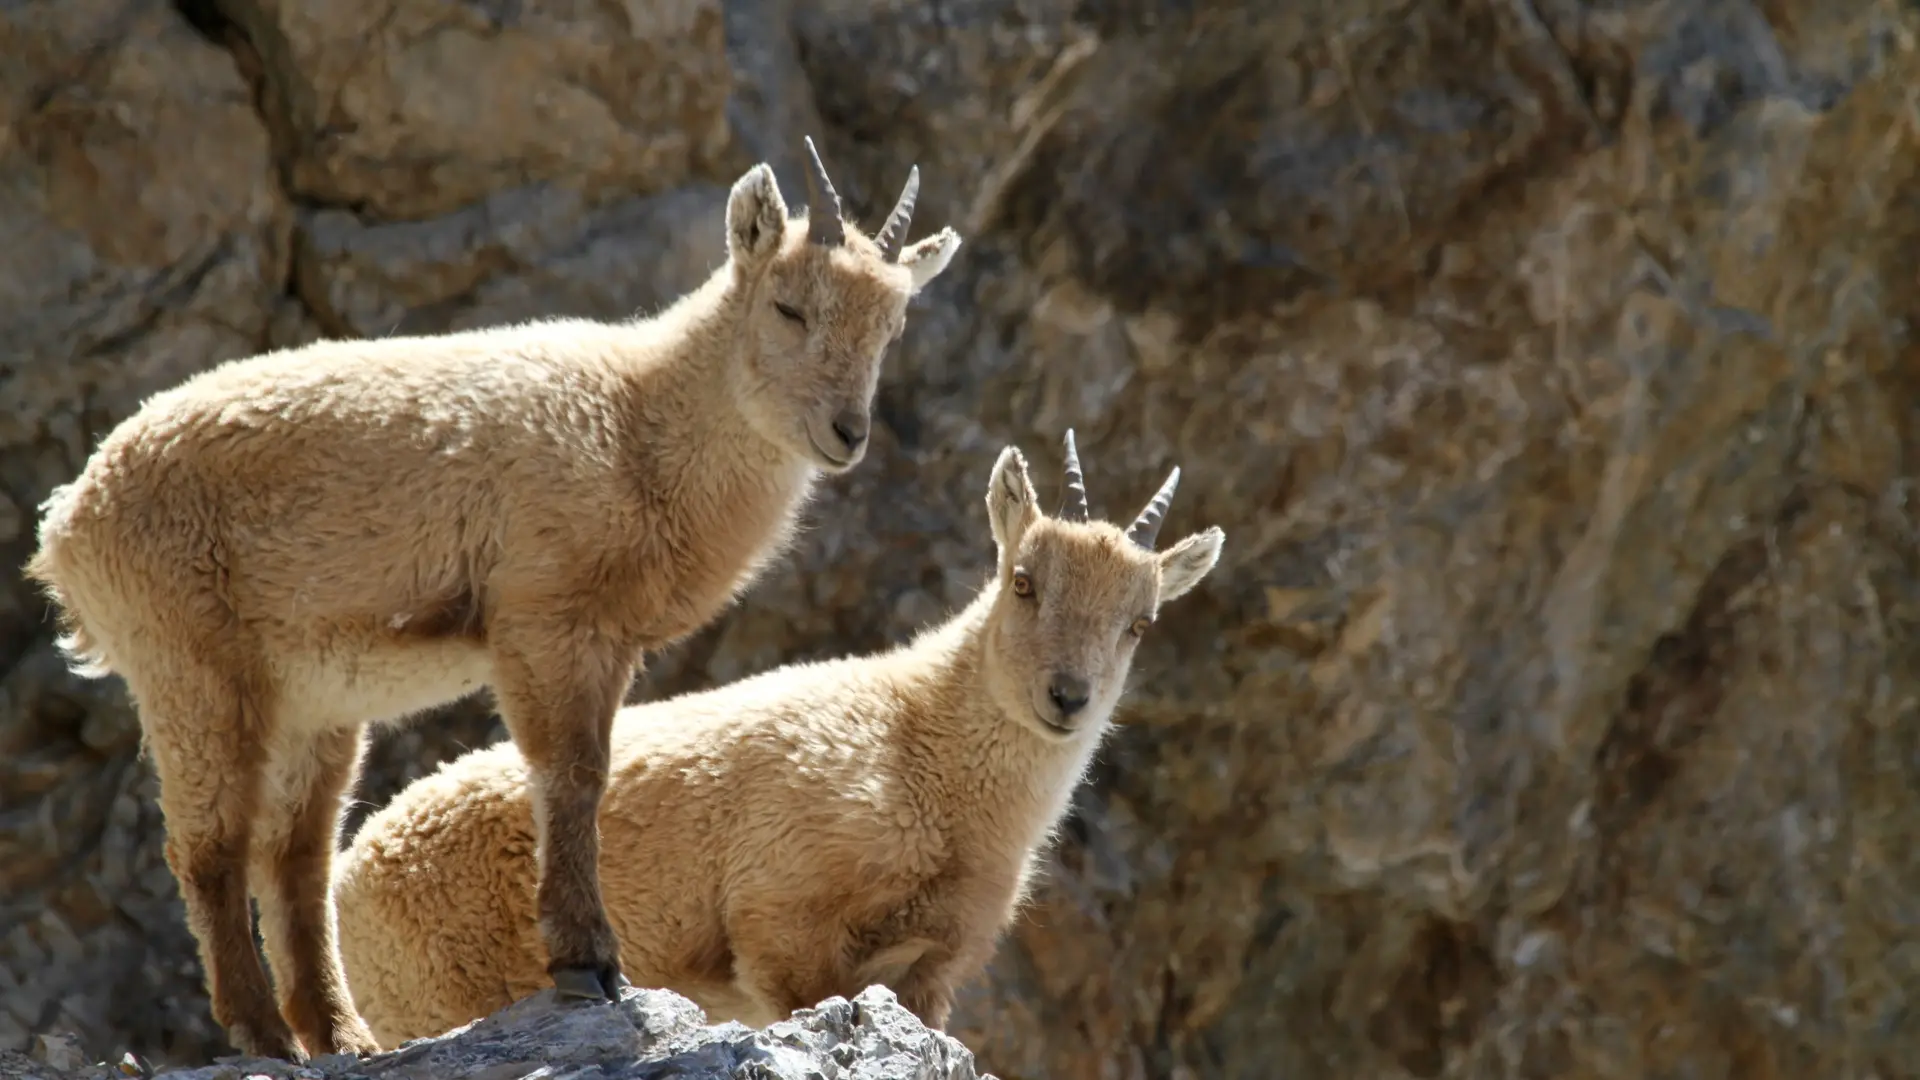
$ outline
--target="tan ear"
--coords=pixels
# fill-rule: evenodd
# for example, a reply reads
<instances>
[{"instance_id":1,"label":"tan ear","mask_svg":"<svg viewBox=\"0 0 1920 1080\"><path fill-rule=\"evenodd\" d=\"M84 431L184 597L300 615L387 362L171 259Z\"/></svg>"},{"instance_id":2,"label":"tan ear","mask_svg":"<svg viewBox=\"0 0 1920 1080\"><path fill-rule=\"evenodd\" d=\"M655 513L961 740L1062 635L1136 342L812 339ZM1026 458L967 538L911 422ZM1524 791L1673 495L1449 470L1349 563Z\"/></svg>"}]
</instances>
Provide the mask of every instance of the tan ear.
<instances>
[{"instance_id":1,"label":"tan ear","mask_svg":"<svg viewBox=\"0 0 1920 1080\"><path fill-rule=\"evenodd\" d=\"M1001 452L994 467L987 497L989 519L1002 562L1009 558L1027 529L1038 516L1037 496L1028 474L1026 461L1016 447L1008 446Z\"/></svg>"},{"instance_id":2,"label":"tan ear","mask_svg":"<svg viewBox=\"0 0 1920 1080\"><path fill-rule=\"evenodd\" d=\"M1180 597L1189 591L1213 569L1217 562L1224 542L1224 532L1216 526L1189 536L1158 555L1161 569L1160 601L1164 603Z\"/></svg>"},{"instance_id":3,"label":"tan ear","mask_svg":"<svg viewBox=\"0 0 1920 1080\"><path fill-rule=\"evenodd\" d=\"M756 269L767 262L779 249L783 240L788 211L770 167L762 162L749 170L732 186L727 206L726 219L728 252L736 266L749 270Z\"/></svg>"},{"instance_id":4,"label":"tan ear","mask_svg":"<svg viewBox=\"0 0 1920 1080\"><path fill-rule=\"evenodd\" d=\"M912 290L917 293L947 268L962 242L958 234L950 227L945 227L935 234L907 247L900 256L899 264L908 268L912 275Z\"/></svg>"}]
</instances>

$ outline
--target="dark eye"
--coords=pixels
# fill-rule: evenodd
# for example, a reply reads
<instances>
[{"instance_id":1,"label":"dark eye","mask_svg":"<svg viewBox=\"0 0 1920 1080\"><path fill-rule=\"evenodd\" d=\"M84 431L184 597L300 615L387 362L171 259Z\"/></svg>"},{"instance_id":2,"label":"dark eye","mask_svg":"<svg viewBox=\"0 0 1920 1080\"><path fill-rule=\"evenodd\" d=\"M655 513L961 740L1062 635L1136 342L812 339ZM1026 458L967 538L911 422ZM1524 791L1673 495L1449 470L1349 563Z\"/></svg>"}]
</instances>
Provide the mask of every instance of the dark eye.
<instances>
[{"instance_id":1,"label":"dark eye","mask_svg":"<svg viewBox=\"0 0 1920 1080\"><path fill-rule=\"evenodd\" d=\"M1012 589L1015 595L1023 598L1032 597L1034 589L1031 578L1025 570L1016 570L1012 577Z\"/></svg>"},{"instance_id":2,"label":"dark eye","mask_svg":"<svg viewBox=\"0 0 1920 1080\"><path fill-rule=\"evenodd\" d=\"M784 317L797 323L804 328L806 324L806 319L798 310L780 301L775 301L774 305L777 311Z\"/></svg>"},{"instance_id":3,"label":"dark eye","mask_svg":"<svg viewBox=\"0 0 1920 1080\"><path fill-rule=\"evenodd\" d=\"M1129 633L1136 638L1142 637L1147 631L1152 624L1153 620L1149 618L1143 617L1133 621L1129 628Z\"/></svg>"}]
</instances>

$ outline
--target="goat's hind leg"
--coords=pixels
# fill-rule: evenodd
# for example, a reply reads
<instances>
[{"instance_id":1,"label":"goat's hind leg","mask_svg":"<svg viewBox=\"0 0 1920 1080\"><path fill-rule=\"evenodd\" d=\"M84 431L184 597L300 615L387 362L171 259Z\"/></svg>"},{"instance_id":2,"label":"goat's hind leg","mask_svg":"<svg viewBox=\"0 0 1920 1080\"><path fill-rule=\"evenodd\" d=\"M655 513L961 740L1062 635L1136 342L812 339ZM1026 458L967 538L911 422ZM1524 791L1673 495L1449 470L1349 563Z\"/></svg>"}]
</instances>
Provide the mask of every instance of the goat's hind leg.
<instances>
[{"instance_id":1,"label":"goat's hind leg","mask_svg":"<svg viewBox=\"0 0 1920 1080\"><path fill-rule=\"evenodd\" d=\"M338 944L331 890L331 863L336 851L343 799L354 783L363 750L363 733L359 725L341 725L311 733L290 722L281 724L267 773L267 792L253 837L251 877L260 906L261 928L282 1011L310 1054L376 1054L380 1047L356 1009L348 988Z\"/></svg>"},{"instance_id":2,"label":"goat's hind leg","mask_svg":"<svg viewBox=\"0 0 1920 1080\"><path fill-rule=\"evenodd\" d=\"M256 683L189 662L172 664L162 679L128 677L158 777L165 832L165 858L179 884L190 929L198 946L214 1017L237 1048L250 1055L304 1060L287 1023L279 1012L254 939L248 888L249 851L252 822L260 801L267 717L261 708L266 698Z\"/></svg>"},{"instance_id":3,"label":"goat's hind leg","mask_svg":"<svg viewBox=\"0 0 1920 1080\"><path fill-rule=\"evenodd\" d=\"M627 981L621 971L619 944L605 913L599 882L598 814L609 771L611 725L634 672L633 651L555 621L529 625L504 623L490 629L495 663L493 688L501 715L529 768L533 789L539 865L538 902L540 928L549 952L548 972L560 997L615 1001Z\"/></svg>"}]
</instances>

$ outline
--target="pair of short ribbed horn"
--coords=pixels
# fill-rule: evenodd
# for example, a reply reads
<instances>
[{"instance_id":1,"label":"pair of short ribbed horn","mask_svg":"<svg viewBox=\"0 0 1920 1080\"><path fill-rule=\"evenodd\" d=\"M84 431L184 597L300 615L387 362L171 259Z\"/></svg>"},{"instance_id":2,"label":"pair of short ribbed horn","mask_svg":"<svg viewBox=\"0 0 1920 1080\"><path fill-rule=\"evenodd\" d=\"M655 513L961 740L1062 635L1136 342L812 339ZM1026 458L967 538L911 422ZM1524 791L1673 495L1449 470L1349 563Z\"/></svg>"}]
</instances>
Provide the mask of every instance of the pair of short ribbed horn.
<instances>
[{"instance_id":1,"label":"pair of short ribbed horn","mask_svg":"<svg viewBox=\"0 0 1920 1080\"><path fill-rule=\"evenodd\" d=\"M1127 538L1143 549L1151 551L1179 481L1180 469L1175 466L1166 481L1126 531ZM1080 464L1073 429L1068 429L1065 436L1065 475L1066 497L1059 518L1070 521L1087 521L1090 512L1083 472Z\"/></svg>"},{"instance_id":2,"label":"pair of short ribbed horn","mask_svg":"<svg viewBox=\"0 0 1920 1080\"><path fill-rule=\"evenodd\" d=\"M809 204L809 241L824 246L838 246L845 242L845 232L841 217L840 200L810 136L805 138L808 159L805 177ZM897 263L910 223L917 195L919 178L917 165L912 167L899 199L875 240L886 263Z\"/></svg>"}]
</instances>

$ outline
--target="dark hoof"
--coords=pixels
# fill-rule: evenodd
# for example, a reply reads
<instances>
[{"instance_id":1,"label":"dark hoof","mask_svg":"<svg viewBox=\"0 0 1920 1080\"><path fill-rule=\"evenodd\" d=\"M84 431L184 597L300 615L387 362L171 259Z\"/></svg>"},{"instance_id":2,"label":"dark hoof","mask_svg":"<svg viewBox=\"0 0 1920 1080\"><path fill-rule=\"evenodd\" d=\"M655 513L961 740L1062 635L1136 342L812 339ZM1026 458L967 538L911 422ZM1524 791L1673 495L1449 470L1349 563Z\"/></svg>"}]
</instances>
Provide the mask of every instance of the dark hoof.
<instances>
[{"instance_id":1,"label":"dark hoof","mask_svg":"<svg viewBox=\"0 0 1920 1080\"><path fill-rule=\"evenodd\" d=\"M596 967L588 966L560 968L550 972L558 997L564 1000L618 1001L620 989L632 985L615 965L604 965Z\"/></svg>"},{"instance_id":2,"label":"dark hoof","mask_svg":"<svg viewBox=\"0 0 1920 1080\"><path fill-rule=\"evenodd\" d=\"M279 1059L295 1064L305 1064L307 1056L292 1035L291 1030L284 1027L269 1027L263 1024L258 1032L251 1026L241 1022L227 1027L228 1040L244 1055L250 1057Z\"/></svg>"}]
</instances>

